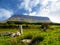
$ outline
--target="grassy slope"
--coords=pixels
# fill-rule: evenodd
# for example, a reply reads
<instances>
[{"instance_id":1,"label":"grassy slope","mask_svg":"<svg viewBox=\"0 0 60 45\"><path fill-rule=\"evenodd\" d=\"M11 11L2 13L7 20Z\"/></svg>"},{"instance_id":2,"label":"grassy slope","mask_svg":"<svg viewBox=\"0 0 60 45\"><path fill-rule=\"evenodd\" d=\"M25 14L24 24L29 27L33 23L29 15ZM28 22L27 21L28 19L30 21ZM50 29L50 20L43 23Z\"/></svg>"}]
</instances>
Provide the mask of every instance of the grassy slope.
<instances>
[{"instance_id":1,"label":"grassy slope","mask_svg":"<svg viewBox=\"0 0 60 45\"><path fill-rule=\"evenodd\" d=\"M8 36L0 37L0 45L28 45L30 44L24 44L19 41L22 39L27 38L31 38L32 40L36 39L37 36L37 38L40 37L38 38L43 37L44 38L43 41L40 41L36 43L35 42L30 45L59 45L60 45L60 27L58 26L51 26L49 27L54 29L47 29L47 31L45 32L41 31L41 29L32 28L34 29L30 28L32 29L24 29L24 33L20 36L18 37L12 38ZM0 32L16 32L18 30L16 29L0 29Z\"/></svg>"}]
</instances>

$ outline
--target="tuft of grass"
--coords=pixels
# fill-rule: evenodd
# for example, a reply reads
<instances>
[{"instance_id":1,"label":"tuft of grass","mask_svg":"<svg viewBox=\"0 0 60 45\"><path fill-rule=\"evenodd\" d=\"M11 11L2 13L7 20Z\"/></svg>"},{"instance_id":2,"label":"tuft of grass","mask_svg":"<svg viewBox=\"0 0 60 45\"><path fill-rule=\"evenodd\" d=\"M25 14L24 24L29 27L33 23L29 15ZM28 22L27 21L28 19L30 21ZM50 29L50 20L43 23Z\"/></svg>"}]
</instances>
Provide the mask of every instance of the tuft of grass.
<instances>
[{"instance_id":1,"label":"tuft of grass","mask_svg":"<svg viewBox=\"0 0 60 45\"><path fill-rule=\"evenodd\" d=\"M29 45L37 45L44 40L44 37L41 36L37 36L33 38L32 41Z\"/></svg>"}]
</instances>

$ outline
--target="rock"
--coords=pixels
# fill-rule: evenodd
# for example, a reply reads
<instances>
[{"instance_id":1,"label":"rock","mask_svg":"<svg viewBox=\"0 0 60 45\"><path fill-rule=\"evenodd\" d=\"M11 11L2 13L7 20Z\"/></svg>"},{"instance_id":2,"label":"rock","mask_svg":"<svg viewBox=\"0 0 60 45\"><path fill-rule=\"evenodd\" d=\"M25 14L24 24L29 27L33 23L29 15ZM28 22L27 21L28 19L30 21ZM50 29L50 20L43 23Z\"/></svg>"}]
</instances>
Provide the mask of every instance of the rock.
<instances>
[{"instance_id":1,"label":"rock","mask_svg":"<svg viewBox=\"0 0 60 45\"><path fill-rule=\"evenodd\" d=\"M14 37L17 35L14 33L13 33L9 36Z\"/></svg>"},{"instance_id":2,"label":"rock","mask_svg":"<svg viewBox=\"0 0 60 45\"><path fill-rule=\"evenodd\" d=\"M19 31L17 31L16 34L16 36L20 36L21 35Z\"/></svg>"},{"instance_id":3,"label":"rock","mask_svg":"<svg viewBox=\"0 0 60 45\"><path fill-rule=\"evenodd\" d=\"M19 36L21 35L19 31L15 32L17 33L9 32L0 33L0 36L8 36L12 37Z\"/></svg>"},{"instance_id":4,"label":"rock","mask_svg":"<svg viewBox=\"0 0 60 45\"><path fill-rule=\"evenodd\" d=\"M11 34L11 32L7 32L3 33L0 33L0 36L10 36Z\"/></svg>"},{"instance_id":5,"label":"rock","mask_svg":"<svg viewBox=\"0 0 60 45\"><path fill-rule=\"evenodd\" d=\"M31 43L33 41L30 39L24 39L22 40L21 41L21 42L26 43Z\"/></svg>"}]
</instances>

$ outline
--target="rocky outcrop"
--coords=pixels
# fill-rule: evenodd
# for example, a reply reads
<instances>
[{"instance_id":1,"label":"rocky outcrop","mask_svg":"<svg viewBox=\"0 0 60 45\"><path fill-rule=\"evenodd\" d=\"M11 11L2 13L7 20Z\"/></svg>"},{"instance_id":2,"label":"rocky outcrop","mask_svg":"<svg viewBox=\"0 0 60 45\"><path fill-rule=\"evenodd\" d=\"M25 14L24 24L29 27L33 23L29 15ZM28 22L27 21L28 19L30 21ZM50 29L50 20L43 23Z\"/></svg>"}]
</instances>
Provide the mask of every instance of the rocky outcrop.
<instances>
[{"instance_id":1,"label":"rocky outcrop","mask_svg":"<svg viewBox=\"0 0 60 45\"><path fill-rule=\"evenodd\" d=\"M21 35L19 31L15 32L17 33L12 32L8 32L0 33L0 36L8 36L12 37L19 36Z\"/></svg>"}]
</instances>

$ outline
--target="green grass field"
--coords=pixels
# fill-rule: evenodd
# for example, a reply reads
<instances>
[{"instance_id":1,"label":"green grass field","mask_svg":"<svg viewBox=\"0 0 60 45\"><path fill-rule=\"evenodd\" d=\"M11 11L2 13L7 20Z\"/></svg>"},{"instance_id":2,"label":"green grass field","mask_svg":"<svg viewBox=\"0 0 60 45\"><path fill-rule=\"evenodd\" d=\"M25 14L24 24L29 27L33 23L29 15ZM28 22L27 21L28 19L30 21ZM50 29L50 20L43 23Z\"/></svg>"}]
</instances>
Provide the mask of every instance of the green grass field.
<instances>
[{"instance_id":1,"label":"green grass field","mask_svg":"<svg viewBox=\"0 0 60 45\"><path fill-rule=\"evenodd\" d=\"M13 38L9 36L1 36L0 39L0 45L60 45L60 26L52 25L53 26L49 26L51 27L45 31L47 32L41 31L43 30L39 28L38 29L36 25L36 27L34 26L30 27L32 28L23 29L23 34L17 37L13 37ZM13 29L9 28L11 29L7 28L9 29L3 29L5 28L2 29L1 27L0 32L0 33L9 32L15 32L20 30L18 29ZM22 43L21 40L23 39L32 39L33 41L34 42L29 44L27 43ZM38 25L38 27L39 27L39 26Z\"/></svg>"}]
</instances>

